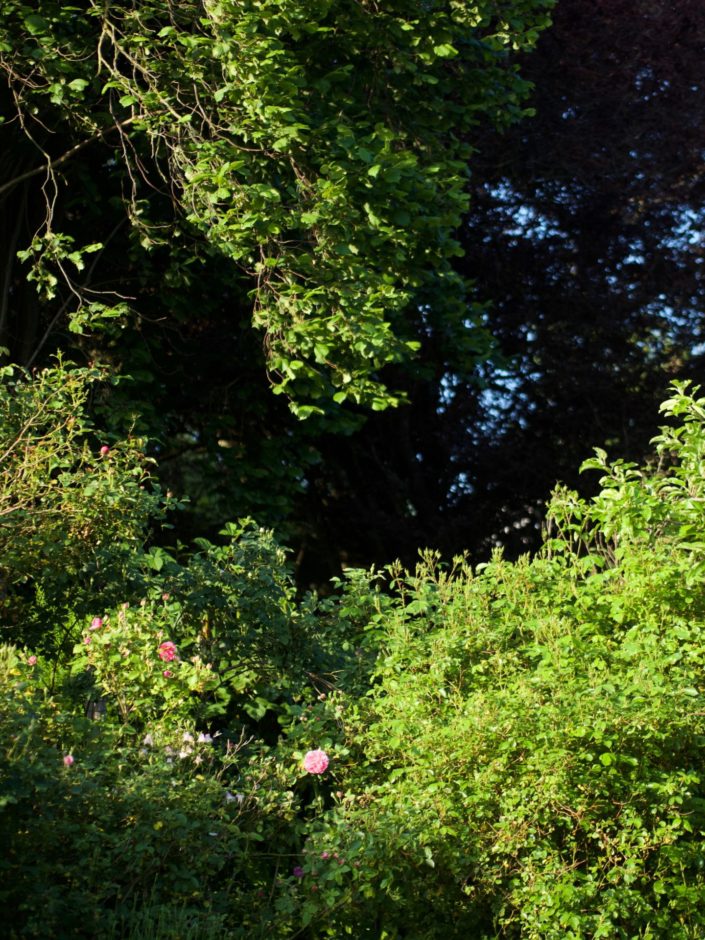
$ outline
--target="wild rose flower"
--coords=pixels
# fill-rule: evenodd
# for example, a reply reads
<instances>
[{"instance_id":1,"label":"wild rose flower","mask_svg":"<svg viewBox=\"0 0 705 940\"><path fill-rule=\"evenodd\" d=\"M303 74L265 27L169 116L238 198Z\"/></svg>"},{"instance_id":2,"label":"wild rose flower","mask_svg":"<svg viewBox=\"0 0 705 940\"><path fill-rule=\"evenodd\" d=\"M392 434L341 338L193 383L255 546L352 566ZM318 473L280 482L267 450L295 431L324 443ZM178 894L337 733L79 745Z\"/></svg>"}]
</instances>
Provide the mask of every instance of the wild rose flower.
<instances>
[{"instance_id":1,"label":"wild rose flower","mask_svg":"<svg viewBox=\"0 0 705 940\"><path fill-rule=\"evenodd\" d=\"M321 774L325 772L329 765L329 757L323 750L317 749L306 753L303 763L304 768L308 773L315 774Z\"/></svg>"},{"instance_id":2,"label":"wild rose flower","mask_svg":"<svg viewBox=\"0 0 705 940\"><path fill-rule=\"evenodd\" d=\"M32 666L36 665L37 661L37 656L35 655L30 655L27 660L28 665Z\"/></svg>"},{"instance_id":3,"label":"wild rose flower","mask_svg":"<svg viewBox=\"0 0 705 940\"><path fill-rule=\"evenodd\" d=\"M71 767L74 763L74 757L70 754L66 754L63 758L63 762L66 767Z\"/></svg>"},{"instance_id":4,"label":"wild rose flower","mask_svg":"<svg viewBox=\"0 0 705 940\"><path fill-rule=\"evenodd\" d=\"M91 630L96 630L100 629L103 625L103 619L99 617L95 617L92 621L90 627Z\"/></svg>"},{"instance_id":5,"label":"wild rose flower","mask_svg":"<svg viewBox=\"0 0 705 940\"><path fill-rule=\"evenodd\" d=\"M171 662L176 658L177 652L176 645L171 641L164 641L158 648L158 655L161 660L165 662Z\"/></svg>"}]
</instances>

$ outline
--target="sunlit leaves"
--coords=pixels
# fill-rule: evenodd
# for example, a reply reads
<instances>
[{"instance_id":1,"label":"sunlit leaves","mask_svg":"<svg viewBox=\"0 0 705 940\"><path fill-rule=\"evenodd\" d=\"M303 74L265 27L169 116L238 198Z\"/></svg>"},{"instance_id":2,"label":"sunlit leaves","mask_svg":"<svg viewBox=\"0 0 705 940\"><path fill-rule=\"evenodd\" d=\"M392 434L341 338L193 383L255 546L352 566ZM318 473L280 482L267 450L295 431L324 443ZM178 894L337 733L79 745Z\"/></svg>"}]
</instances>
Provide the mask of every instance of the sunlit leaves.
<instances>
[{"instance_id":1,"label":"sunlit leaves","mask_svg":"<svg viewBox=\"0 0 705 940\"><path fill-rule=\"evenodd\" d=\"M465 188L469 147L460 140L481 120L503 123L519 116L525 87L504 56L508 48L529 46L547 20L548 0L505 0L501 3L390 3L383 8L340 0L257 0L175 4L170 14L160 2L91 4L79 20L54 0L43 0L34 11L10 2L0 35L3 68L20 92L21 107L53 106L52 120L95 132L119 120L131 122L122 137L122 173L133 200L131 222L143 229L147 248L159 240L148 214L135 211L136 190L168 180L177 217L234 263L234 275L250 282L255 324L263 331L272 385L308 409L321 410L331 398L382 408L399 400L380 377L384 365L407 360L413 351L404 318L419 289L432 291L439 311L456 306L466 288L449 263L459 250L452 234L467 207ZM16 40L21 30L42 41L41 63ZM327 344L326 357L314 352Z\"/></svg>"}]
</instances>

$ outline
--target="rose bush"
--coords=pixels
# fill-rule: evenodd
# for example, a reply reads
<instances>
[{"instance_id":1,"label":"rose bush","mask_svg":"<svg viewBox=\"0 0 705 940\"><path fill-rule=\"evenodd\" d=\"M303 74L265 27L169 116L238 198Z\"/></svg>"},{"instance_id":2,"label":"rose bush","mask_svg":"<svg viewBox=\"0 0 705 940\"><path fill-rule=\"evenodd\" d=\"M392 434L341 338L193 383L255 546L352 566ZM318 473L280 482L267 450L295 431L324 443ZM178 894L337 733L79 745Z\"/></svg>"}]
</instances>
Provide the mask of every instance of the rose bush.
<instances>
[{"instance_id":1,"label":"rose bush","mask_svg":"<svg viewBox=\"0 0 705 940\"><path fill-rule=\"evenodd\" d=\"M140 452L118 440L97 467L93 429L78 408L70 436L67 409L82 399L58 398L55 422L25 429L23 448L56 446L61 453L62 495L55 495L49 454L33 465L35 502L4 492L6 567L0 666L0 903L11 937L274 937L501 938L664 937L694 940L705 932L705 872L700 855L705 822L705 539L705 400L679 386L664 407L672 422L655 441L659 463L647 468L609 463L602 452L588 464L602 473L601 490L590 502L558 489L542 553L510 564L498 554L476 570L460 559L449 570L430 552L413 574L392 565L383 576L351 570L328 599L298 598L282 552L270 534L249 523L229 526L219 546L201 540L192 552L147 548L151 506L162 507L158 492L131 486ZM111 503L111 540L96 540L85 486L108 468L101 498ZM93 380L61 368L56 376L12 382L9 398ZM54 567L49 541L66 540L68 567ZM29 470L12 463L0 486L20 487ZM11 441L12 408L6 403L1 431Z\"/></svg>"}]
</instances>

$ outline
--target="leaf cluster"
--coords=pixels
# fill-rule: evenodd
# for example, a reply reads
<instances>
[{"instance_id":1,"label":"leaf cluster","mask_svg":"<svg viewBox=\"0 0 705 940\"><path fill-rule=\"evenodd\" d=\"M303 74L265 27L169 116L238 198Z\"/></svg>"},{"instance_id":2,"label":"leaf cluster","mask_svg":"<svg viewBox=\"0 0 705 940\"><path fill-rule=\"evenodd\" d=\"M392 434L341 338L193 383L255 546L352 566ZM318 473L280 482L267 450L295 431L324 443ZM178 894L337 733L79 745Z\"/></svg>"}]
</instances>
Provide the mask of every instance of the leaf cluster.
<instances>
[{"instance_id":1,"label":"leaf cluster","mask_svg":"<svg viewBox=\"0 0 705 940\"><path fill-rule=\"evenodd\" d=\"M208 2L87 4L83 10L46 0L32 8L14 0L5 5L0 45L0 64L8 79L19 125L44 158L35 169L49 178L45 239L57 240L52 225L59 169L81 148L111 139L116 145L107 167L121 177L130 221L146 250L191 232L237 266L253 292L253 323L264 332L268 367L274 390L292 396L300 418L322 410L326 402L356 402L380 410L400 401L378 376L383 366L408 360L419 345L403 318L419 289L433 287L437 304L452 312L463 306L466 287L449 262L460 251L453 234L466 208L466 166L472 148L463 139L482 119L503 125L521 116L526 86L506 60L508 49L529 48L547 22L547 1L506 0L502 3L394 3L383 6L353 2ZM149 187L161 189L173 204L172 217L153 210ZM76 140L63 154L52 155L52 135L68 127ZM34 274L51 291L57 273ZM7 190L20 183L26 174L2 185Z\"/></svg>"}]
</instances>

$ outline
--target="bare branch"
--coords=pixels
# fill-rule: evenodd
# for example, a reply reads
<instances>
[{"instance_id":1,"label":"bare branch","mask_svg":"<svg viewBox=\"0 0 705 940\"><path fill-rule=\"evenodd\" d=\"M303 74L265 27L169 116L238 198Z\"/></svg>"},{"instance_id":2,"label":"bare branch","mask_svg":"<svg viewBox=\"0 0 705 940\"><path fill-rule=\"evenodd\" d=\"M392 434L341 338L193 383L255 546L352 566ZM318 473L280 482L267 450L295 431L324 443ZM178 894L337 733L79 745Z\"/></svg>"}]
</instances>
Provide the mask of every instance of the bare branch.
<instances>
[{"instance_id":1,"label":"bare branch","mask_svg":"<svg viewBox=\"0 0 705 940\"><path fill-rule=\"evenodd\" d=\"M115 130L120 130L134 121L134 116L106 128L102 129L91 137L75 145L58 158L54 159L48 159L47 163L39 166L20 175L0 186L0 196L26 180L43 173L51 174L55 169L68 161L77 153L93 143L103 138L109 133Z\"/></svg>"}]
</instances>

